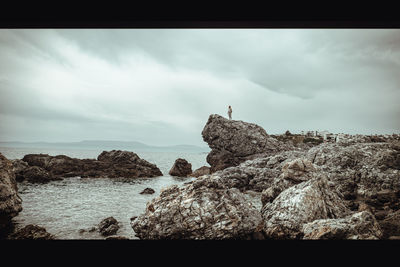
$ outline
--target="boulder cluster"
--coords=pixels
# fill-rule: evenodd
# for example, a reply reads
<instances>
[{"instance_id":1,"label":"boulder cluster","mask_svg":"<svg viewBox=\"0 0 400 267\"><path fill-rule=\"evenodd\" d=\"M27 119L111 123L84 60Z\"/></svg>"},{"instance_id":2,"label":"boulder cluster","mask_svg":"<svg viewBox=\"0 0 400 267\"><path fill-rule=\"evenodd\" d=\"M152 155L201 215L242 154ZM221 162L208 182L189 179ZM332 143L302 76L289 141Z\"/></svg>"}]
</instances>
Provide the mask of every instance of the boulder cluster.
<instances>
[{"instance_id":1,"label":"boulder cluster","mask_svg":"<svg viewBox=\"0 0 400 267\"><path fill-rule=\"evenodd\" d=\"M160 169L155 165L141 158L133 152L116 150L104 151L95 159L81 159L73 158L63 155L51 156L47 154L29 154L20 159L13 160L14 171L16 175L16 179L20 182L24 180L33 183L45 183L54 180L59 180L68 177L96 178L100 177L117 178L121 177L126 178L151 177L162 176Z\"/></svg>"},{"instance_id":2,"label":"boulder cluster","mask_svg":"<svg viewBox=\"0 0 400 267\"><path fill-rule=\"evenodd\" d=\"M241 121L228 120L218 115L211 115L202 133L204 139L212 150L206 159L212 168L196 179L179 187L175 185L162 190L158 196L148 202L144 213L132 219L131 225L137 236L142 239L398 239L400 234L400 143L396 138L358 142L325 142L304 146L295 146L271 137L259 126ZM259 207L249 198L250 192L260 202Z\"/></svg>"}]
</instances>

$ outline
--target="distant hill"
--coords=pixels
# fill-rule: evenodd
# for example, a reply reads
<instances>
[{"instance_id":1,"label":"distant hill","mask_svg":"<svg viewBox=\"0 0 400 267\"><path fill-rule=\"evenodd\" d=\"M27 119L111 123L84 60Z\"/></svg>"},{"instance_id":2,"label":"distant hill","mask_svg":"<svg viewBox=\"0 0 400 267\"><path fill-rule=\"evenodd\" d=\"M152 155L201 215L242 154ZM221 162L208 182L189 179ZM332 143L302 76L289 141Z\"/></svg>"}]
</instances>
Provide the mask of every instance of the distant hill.
<instances>
[{"instance_id":1,"label":"distant hill","mask_svg":"<svg viewBox=\"0 0 400 267\"><path fill-rule=\"evenodd\" d=\"M87 149L116 150L146 151L151 152L208 152L211 150L207 147L203 147L192 145L187 145L159 146L153 146L145 144L140 142L132 141L119 141L97 140L85 140L78 142L21 142L17 141L13 142L0 142L0 146L5 147L14 147L37 148L58 148L81 149Z\"/></svg>"}]
</instances>

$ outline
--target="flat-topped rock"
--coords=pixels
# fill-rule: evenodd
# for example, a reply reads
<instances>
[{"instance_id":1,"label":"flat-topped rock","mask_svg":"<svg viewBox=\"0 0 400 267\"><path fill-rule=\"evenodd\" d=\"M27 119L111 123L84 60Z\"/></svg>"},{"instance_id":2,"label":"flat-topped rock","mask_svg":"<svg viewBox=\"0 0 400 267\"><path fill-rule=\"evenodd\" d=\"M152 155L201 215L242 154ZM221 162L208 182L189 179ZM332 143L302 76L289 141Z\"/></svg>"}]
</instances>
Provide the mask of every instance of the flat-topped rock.
<instances>
[{"instance_id":1,"label":"flat-topped rock","mask_svg":"<svg viewBox=\"0 0 400 267\"><path fill-rule=\"evenodd\" d=\"M269 154L292 148L292 145L281 142L274 138L270 137L264 129L256 124L237 120L229 120L217 114L211 114L202 132L203 140L208 143L209 147L213 150L207 155L207 161L211 167L211 173L231 166L236 166L250 157L250 156L258 154Z\"/></svg>"},{"instance_id":2,"label":"flat-topped rock","mask_svg":"<svg viewBox=\"0 0 400 267\"><path fill-rule=\"evenodd\" d=\"M157 166L141 158L133 152L117 150L113 150L111 151L103 151L98 157L98 159L82 159L72 158L64 155L52 156L45 154L29 154L24 156L22 160L27 163L28 163L29 167L35 166L43 169L41 179L36 180L40 180L47 181L53 179L69 177L75 177L79 176L83 178L98 177L118 178L120 177L127 178L152 177L161 176L162 174ZM25 178L31 177L25 175L26 169L19 172L20 177ZM44 171L48 172L49 177L42 179L42 178L46 176ZM40 169L36 169L36 173L38 173Z\"/></svg>"}]
</instances>

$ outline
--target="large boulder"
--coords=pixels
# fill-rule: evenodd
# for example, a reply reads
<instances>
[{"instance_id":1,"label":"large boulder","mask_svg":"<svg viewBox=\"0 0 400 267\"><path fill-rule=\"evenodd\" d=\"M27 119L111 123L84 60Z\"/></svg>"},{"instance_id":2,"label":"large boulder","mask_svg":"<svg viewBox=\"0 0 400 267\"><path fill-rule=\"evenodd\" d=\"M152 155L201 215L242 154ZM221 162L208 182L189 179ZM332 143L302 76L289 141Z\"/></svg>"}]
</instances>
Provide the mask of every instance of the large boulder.
<instances>
[{"instance_id":1,"label":"large boulder","mask_svg":"<svg viewBox=\"0 0 400 267\"><path fill-rule=\"evenodd\" d=\"M374 216L369 211L363 211L346 216L345 218L330 219L320 219L303 225L303 230L304 235L303 239L356 239L381 239L383 235L380 227Z\"/></svg>"},{"instance_id":2,"label":"large boulder","mask_svg":"<svg viewBox=\"0 0 400 267\"><path fill-rule=\"evenodd\" d=\"M161 176L162 174L158 167L154 164L150 163L143 159L133 152L117 150L113 150L111 151L104 151L99 155L97 159L82 159L72 158L64 155L52 156L45 154L29 154L24 156L22 160L32 166L36 166L41 168L48 172L50 177L55 178L62 178L79 176L83 178L94 177L100 177L117 178L122 177L126 178L151 177Z\"/></svg>"},{"instance_id":3,"label":"large boulder","mask_svg":"<svg viewBox=\"0 0 400 267\"><path fill-rule=\"evenodd\" d=\"M173 176L186 177L192 173L192 165L184 159L180 158L177 158L175 162L171 169L170 168L169 174Z\"/></svg>"},{"instance_id":4,"label":"large boulder","mask_svg":"<svg viewBox=\"0 0 400 267\"><path fill-rule=\"evenodd\" d=\"M247 199L237 188L228 188L211 177L213 176L205 175L180 188L176 184L161 191L160 195L147 203L145 213L135 218L131 221L131 225L137 236L141 239L238 239L260 238L260 233L262 229L262 220L260 212Z\"/></svg>"},{"instance_id":5,"label":"large boulder","mask_svg":"<svg viewBox=\"0 0 400 267\"><path fill-rule=\"evenodd\" d=\"M26 226L11 234L8 238L9 239L22 240L51 240L56 239L55 236L47 232L45 228L35 225L30 224Z\"/></svg>"},{"instance_id":6,"label":"large boulder","mask_svg":"<svg viewBox=\"0 0 400 267\"><path fill-rule=\"evenodd\" d=\"M0 233L4 233L9 228L11 220L14 217L22 210L22 200L18 194L18 190L12 163L0 153Z\"/></svg>"},{"instance_id":7,"label":"large boulder","mask_svg":"<svg viewBox=\"0 0 400 267\"><path fill-rule=\"evenodd\" d=\"M303 237L302 229L303 225L318 219L340 218L348 215L350 211L346 207L334 188L334 184L330 184L324 176L317 175L311 179L291 187L282 192L271 202L264 205L261 210L264 221L264 231L267 237L278 239L298 239Z\"/></svg>"},{"instance_id":8,"label":"large boulder","mask_svg":"<svg viewBox=\"0 0 400 267\"><path fill-rule=\"evenodd\" d=\"M113 217L108 217L104 219L99 223L97 228L101 235L106 236L108 236L116 234L120 227L118 221Z\"/></svg>"},{"instance_id":9,"label":"large boulder","mask_svg":"<svg viewBox=\"0 0 400 267\"><path fill-rule=\"evenodd\" d=\"M293 148L294 146L280 142L274 138L270 137L263 128L255 124L241 121L239 120L229 120L217 114L211 114L202 132L203 140L208 143L209 147L213 150L207 155L207 161L211 167L211 173L232 166L236 166L253 155L273 153Z\"/></svg>"}]
</instances>

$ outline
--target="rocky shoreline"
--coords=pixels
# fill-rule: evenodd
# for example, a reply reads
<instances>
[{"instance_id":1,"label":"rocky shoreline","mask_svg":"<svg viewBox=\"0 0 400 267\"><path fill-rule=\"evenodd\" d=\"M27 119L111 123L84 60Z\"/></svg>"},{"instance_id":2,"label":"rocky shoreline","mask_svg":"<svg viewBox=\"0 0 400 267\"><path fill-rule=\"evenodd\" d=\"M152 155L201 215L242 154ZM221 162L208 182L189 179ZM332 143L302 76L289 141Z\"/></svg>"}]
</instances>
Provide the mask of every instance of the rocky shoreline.
<instances>
[{"instance_id":1,"label":"rocky shoreline","mask_svg":"<svg viewBox=\"0 0 400 267\"><path fill-rule=\"evenodd\" d=\"M270 135L258 125L241 121L227 119L215 114L211 114L202 132L202 137L212 150L206 157L210 167L204 166L192 172L190 163L183 159L177 159L169 173L181 177L193 176L198 178L179 187L175 185L165 188L146 205L142 214L133 214L130 224L139 239L206 239L210 240L229 239L329 239L399 239L400 232L400 136L366 136L360 135L343 137L337 142L318 140L312 140L287 133L279 136ZM43 154L27 155L21 160L9 161L1 156L1 167L0 214L4 214L2 221L8 221L23 208L17 193L17 181L42 182L74 176L93 177L154 177L162 175L157 166L141 159L133 152L113 150L109 152L104 151L96 160L88 159L80 160L61 155L55 157ZM109 219L113 236L117 228L114 220ZM110 239L123 239L123 237L111 236ZM146 189L145 193L155 193L150 189ZM254 198L259 204L255 205Z\"/></svg>"}]
</instances>

